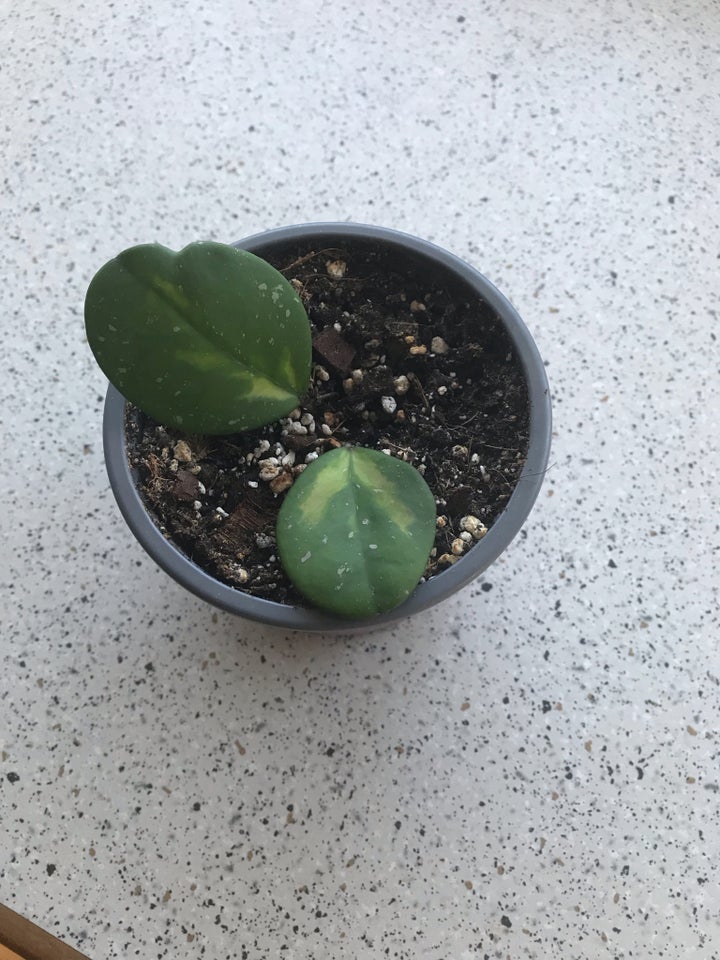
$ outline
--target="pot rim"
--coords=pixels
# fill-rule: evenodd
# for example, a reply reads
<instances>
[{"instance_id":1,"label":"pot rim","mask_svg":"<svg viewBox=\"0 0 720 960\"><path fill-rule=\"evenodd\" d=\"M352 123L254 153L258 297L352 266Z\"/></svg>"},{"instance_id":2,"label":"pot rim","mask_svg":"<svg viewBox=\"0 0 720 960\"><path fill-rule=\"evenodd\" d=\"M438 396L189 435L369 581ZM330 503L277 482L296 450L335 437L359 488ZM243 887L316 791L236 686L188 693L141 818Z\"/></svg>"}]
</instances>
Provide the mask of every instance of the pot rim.
<instances>
[{"instance_id":1,"label":"pot rim","mask_svg":"<svg viewBox=\"0 0 720 960\"><path fill-rule=\"evenodd\" d=\"M162 534L151 518L137 490L127 455L125 440L125 398L109 384L104 410L103 439L106 465L113 492L124 519L142 546L158 565L184 587L206 601L226 611L262 623L291 630L343 633L372 630L421 612L449 597L480 575L503 552L518 533L529 514L541 488L549 456L551 440L551 412L549 387L544 364L531 334L515 309L503 294L474 267L435 244L389 228L346 222L319 222L277 228L250 236L232 245L262 256L262 250L274 244L315 239L325 242L357 238L378 241L433 260L464 280L497 313L514 347L526 379L530 412L529 442L526 461L508 503L482 540L455 564L419 585L403 604L383 614L363 620L345 620L315 610L254 597L215 579L196 565Z\"/></svg>"}]
</instances>

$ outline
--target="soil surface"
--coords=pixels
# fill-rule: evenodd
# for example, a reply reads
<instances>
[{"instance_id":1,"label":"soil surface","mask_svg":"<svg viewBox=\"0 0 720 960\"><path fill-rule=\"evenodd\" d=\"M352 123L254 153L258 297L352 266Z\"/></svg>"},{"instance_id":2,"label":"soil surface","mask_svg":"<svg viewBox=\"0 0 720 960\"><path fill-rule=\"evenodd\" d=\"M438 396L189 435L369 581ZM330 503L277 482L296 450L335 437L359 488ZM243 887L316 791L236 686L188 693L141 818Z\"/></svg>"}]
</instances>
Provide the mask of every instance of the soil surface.
<instances>
[{"instance_id":1,"label":"soil surface","mask_svg":"<svg viewBox=\"0 0 720 960\"><path fill-rule=\"evenodd\" d=\"M382 450L419 468L436 498L438 517L436 542L425 576L435 576L472 548L503 510L525 462L529 423L526 382L512 347L492 309L458 278L415 257L376 248L365 240L337 247L313 250L290 245L264 256L294 284L310 318L314 344L312 382L301 406L284 420L253 431L225 437L187 436L163 426L129 407L127 423L129 457L149 512L162 531L200 567L231 586L276 602L304 603L280 567L274 540L275 518L285 492L305 465L332 448L349 443Z\"/></svg>"}]
</instances>

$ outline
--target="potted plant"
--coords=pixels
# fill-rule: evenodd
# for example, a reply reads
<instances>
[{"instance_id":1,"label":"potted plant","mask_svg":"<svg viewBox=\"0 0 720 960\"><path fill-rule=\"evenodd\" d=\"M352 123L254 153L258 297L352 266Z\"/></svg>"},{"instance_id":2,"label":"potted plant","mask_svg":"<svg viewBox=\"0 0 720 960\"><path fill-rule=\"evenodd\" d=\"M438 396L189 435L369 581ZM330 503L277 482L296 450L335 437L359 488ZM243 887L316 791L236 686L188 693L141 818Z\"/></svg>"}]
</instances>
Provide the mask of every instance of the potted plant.
<instances>
[{"instance_id":1,"label":"potted plant","mask_svg":"<svg viewBox=\"0 0 720 960\"><path fill-rule=\"evenodd\" d=\"M110 482L124 517L147 552L177 581L212 604L248 618L291 629L348 631L372 628L424 610L460 589L490 565L517 534L537 497L550 447L550 403L545 370L532 338L511 304L474 268L432 244L395 231L356 224L311 224L268 231L234 245L196 243L177 254L155 245L133 248L103 267L90 284L85 304L90 346L111 381L105 406L104 447ZM495 514L485 503L489 490L498 490ZM493 447L501 448L497 461L485 463ZM264 563L247 569L259 551Z\"/></svg>"}]
</instances>

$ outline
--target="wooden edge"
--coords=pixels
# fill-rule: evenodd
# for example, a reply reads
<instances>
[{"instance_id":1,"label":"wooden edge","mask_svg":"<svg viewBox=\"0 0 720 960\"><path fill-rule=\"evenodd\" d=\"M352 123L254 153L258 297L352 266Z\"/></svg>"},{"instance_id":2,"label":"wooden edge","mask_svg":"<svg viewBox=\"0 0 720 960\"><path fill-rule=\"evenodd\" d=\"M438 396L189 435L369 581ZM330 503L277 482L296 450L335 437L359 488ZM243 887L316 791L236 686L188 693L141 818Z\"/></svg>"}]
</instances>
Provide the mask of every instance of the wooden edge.
<instances>
[{"instance_id":1,"label":"wooden edge","mask_svg":"<svg viewBox=\"0 0 720 960\"><path fill-rule=\"evenodd\" d=\"M10 909L0 904L0 944L16 954L23 960L89 960L86 956L51 935Z\"/></svg>"},{"instance_id":2,"label":"wooden edge","mask_svg":"<svg viewBox=\"0 0 720 960\"><path fill-rule=\"evenodd\" d=\"M19 954L0 944L0 960L22 960Z\"/></svg>"}]
</instances>

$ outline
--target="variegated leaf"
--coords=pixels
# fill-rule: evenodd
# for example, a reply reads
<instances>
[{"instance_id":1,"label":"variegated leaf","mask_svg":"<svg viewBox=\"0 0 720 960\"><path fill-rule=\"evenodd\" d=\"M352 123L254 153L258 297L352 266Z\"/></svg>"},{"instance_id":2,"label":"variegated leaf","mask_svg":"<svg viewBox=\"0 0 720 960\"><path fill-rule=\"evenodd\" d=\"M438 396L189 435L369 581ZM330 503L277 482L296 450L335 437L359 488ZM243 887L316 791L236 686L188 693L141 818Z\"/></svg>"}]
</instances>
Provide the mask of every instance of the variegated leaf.
<instances>
[{"instance_id":1,"label":"variegated leaf","mask_svg":"<svg viewBox=\"0 0 720 960\"><path fill-rule=\"evenodd\" d=\"M293 288L278 271L254 255L221 243L197 242L177 253L156 243L130 248L103 266L90 283L85 302L86 329L90 345L104 373L126 398L162 423L190 433L226 434L270 423L295 407L309 384L311 341L308 317Z\"/></svg>"},{"instance_id":2,"label":"variegated leaf","mask_svg":"<svg viewBox=\"0 0 720 960\"><path fill-rule=\"evenodd\" d=\"M435 499L422 476L410 465L380 452L357 447L344 447L325 454L306 468L291 487L279 513L277 525L277 543L283 566L296 587L315 605L345 618L365 618L394 608L410 595L423 573L434 539L436 519Z\"/></svg>"}]
</instances>

